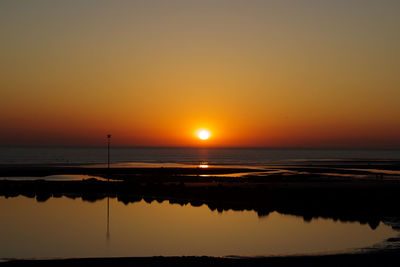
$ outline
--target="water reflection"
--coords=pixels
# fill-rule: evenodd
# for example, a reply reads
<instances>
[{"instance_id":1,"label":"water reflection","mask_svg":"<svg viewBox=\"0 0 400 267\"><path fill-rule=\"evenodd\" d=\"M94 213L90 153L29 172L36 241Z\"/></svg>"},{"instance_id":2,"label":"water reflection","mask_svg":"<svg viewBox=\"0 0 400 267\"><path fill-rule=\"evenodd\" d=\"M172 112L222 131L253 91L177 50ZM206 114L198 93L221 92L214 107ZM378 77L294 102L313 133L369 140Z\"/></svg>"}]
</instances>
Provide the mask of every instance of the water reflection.
<instances>
[{"instance_id":1,"label":"water reflection","mask_svg":"<svg viewBox=\"0 0 400 267\"><path fill-rule=\"evenodd\" d=\"M108 194L107 199L107 224L106 237L108 243L110 240L110 211L109 198L110 198Z\"/></svg>"},{"instance_id":2,"label":"water reflection","mask_svg":"<svg viewBox=\"0 0 400 267\"><path fill-rule=\"evenodd\" d=\"M305 223L301 218L272 212L261 220L254 211L210 211L208 207L200 203L187 204L182 206L149 198L138 201L133 204L125 205L108 195L103 201L87 202L81 199L51 198L45 202L38 203L32 199L21 197L7 199L0 197L0 212L5 215L0 222L0 257L71 257L124 256L187 255L257 255L305 253L353 249L373 245L398 234L389 226L382 224L374 230L367 226L356 223L343 223L320 218ZM110 224L110 208L113 204L113 230ZM107 207L106 223L104 219L104 207ZM113 231L113 242L110 242L110 231ZM104 242L104 231L106 227L106 242Z\"/></svg>"},{"instance_id":3,"label":"water reflection","mask_svg":"<svg viewBox=\"0 0 400 267\"><path fill-rule=\"evenodd\" d=\"M65 175L50 175L41 177L33 176L25 176L5 177L0 177L0 180L21 181L34 181L38 180L53 181L73 181L92 180L107 181L107 179L99 176L87 175L80 175L82 174L76 175L72 174L68 175L64 174ZM116 180L111 180L114 181L118 181Z\"/></svg>"},{"instance_id":4,"label":"water reflection","mask_svg":"<svg viewBox=\"0 0 400 267\"><path fill-rule=\"evenodd\" d=\"M207 207L211 211L215 211L220 214L231 211L251 211L256 213L259 218L266 217L275 211L284 214L293 215L302 218L304 222L310 222L319 218L326 219L331 219L342 222L357 222L363 225L368 224L371 229L376 229L381 223L392 219L397 221L397 213L393 213L393 216L388 216L384 213L380 214L370 209L367 215L364 210L357 208L359 206L343 208L345 207L338 204L336 208L330 206L329 209L324 208L324 203L320 202L321 205L306 207L302 205L298 206L291 202L287 203L283 202L259 203L258 205L250 203L215 202L189 199L170 198L134 195L130 194L100 193L58 193L38 192L34 193L30 192L23 192L18 194L8 194L5 198L14 198L20 196L24 196L28 198L35 198L38 203L44 203L54 198L60 198L64 196L70 199L75 199L90 203L101 202L105 201L107 208L107 224L109 224L110 202L110 198L125 205L134 204L138 203L142 201L149 204L156 202L161 203L177 204L181 206ZM381 207L381 210L386 212L385 207ZM396 224L396 228L400 229L400 225ZM109 228L107 225L107 232L109 232ZM392 207L388 203L387 207Z\"/></svg>"}]
</instances>

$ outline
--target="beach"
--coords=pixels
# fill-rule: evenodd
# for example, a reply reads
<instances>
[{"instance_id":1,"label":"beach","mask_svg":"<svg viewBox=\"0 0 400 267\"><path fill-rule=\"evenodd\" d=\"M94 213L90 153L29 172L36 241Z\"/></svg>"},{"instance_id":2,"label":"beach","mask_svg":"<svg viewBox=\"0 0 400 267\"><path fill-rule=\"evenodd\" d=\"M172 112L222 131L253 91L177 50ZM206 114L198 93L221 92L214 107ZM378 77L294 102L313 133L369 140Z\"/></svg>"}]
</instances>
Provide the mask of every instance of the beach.
<instances>
[{"instance_id":1,"label":"beach","mask_svg":"<svg viewBox=\"0 0 400 267\"><path fill-rule=\"evenodd\" d=\"M3 165L0 169L0 195L7 199L22 197L34 199L40 204L55 198L79 199L93 203L107 199L128 205L139 203L168 203L173 205L198 207L202 206L219 213L233 211L254 211L261 219L275 213L299 217L308 222L317 219L325 219L348 223L367 224L373 231L380 225L386 225L399 232L400 227L400 213L398 209L400 202L400 181L397 177L398 161L384 164L360 164L305 166L277 166L241 168L220 167L154 168L109 168L94 166L20 165ZM143 266L163 266L171 264L175 266L212 264L219 266L257 266L267 264L273 266L284 266L292 264L299 266L307 266L311 263L333 266L338 263L342 266L358 264L375 266L378 261L384 266L391 266L392 261L398 259L398 239L394 236L378 246L361 248L357 250L315 255L268 257L255 258L236 254L234 258L220 257L148 257L95 259L97 258L61 260L10 261L2 264L33 266L56 264L61 266L109 263L118 266L137 264ZM45 178L61 174L66 177L73 175L79 178L72 180L54 180ZM80 180L78 175L85 175Z\"/></svg>"}]
</instances>

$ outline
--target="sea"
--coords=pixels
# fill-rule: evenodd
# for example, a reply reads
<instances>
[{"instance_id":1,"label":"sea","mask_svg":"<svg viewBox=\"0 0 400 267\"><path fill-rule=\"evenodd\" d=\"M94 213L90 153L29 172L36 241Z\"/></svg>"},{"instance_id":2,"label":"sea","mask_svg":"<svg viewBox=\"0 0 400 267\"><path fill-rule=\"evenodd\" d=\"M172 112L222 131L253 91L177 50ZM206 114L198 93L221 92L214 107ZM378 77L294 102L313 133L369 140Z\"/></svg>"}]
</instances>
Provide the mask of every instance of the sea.
<instances>
[{"instance_id":1,"label":"sea","mask_svg":"<svg viewBox=\"0 0 400 267\"><path fill-rule=\"evenodd\" d=\"M148 164L152 166L168 166L168 164L187 165L207 164L208 165L235 165L256 166L280 164L302 164L309 162L325 164L341 162L341 164L360 162L395 162L400 160L400 149L309 149L245 148L183 148L161 147L110 147L110 160L112 164L133 163L138 163ZM0 164L4 165L9 164L103 164L107 162L108 156L108 147L16 147L4 146L0 148Z\"/></svg>"}]
</instances>

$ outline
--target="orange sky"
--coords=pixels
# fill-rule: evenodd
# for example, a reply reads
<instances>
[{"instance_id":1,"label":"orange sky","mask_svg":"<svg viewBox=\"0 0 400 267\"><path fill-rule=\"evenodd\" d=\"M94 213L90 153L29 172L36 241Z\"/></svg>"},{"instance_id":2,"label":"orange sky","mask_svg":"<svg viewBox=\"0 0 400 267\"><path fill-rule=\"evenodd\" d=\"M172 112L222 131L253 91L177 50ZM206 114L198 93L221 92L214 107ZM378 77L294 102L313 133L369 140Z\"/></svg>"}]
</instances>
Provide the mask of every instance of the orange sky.
<instances>
[{"instance_id":1,"label":"orange sky","mask_svg":"<svg viewBox=\"0 0 400 267\"><path fill-rule=\"evenodd\" d=\"M391 0L383 1L244 1L232 0L176 1L151 0L147 1L93 1L78 2L30 1L1 1L0 6L0 31L2 35L0 69L0 145L103 145L105 134L112 133L116 145L163 146L342 147L400 147L400 65L400 2ZM212 133L212 138L204 143L195 138L195 130L207 127Z\"/></svg>"}]
</instances>

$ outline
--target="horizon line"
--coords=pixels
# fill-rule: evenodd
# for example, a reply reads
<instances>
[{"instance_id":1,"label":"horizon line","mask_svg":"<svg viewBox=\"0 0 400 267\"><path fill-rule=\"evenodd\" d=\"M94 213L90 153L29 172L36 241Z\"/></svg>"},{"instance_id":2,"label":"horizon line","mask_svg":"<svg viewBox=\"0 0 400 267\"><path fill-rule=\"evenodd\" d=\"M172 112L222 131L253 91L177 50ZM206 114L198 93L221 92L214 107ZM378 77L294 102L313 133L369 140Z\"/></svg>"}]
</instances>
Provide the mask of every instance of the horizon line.
<instances>
[{"instance_id":1,"label":"horizon line","mask_svg":"<svg viewBox=\"0 0 400 267\"><path fill-rule=\"evenodd\" d=\"M328 147L330 146L322 147L299 146L285 147L259 146L169 146L129 145L112 145L113 148L125 148L148 149L237 149L272 150L387 150L391 151L394 150L400 150L400 147L394 147L390 148L386 147ZM30 145L0 144L0 148L104 148L108 145L67 145L63 144L43 145Z\"/></svg>"}]
</instances>

